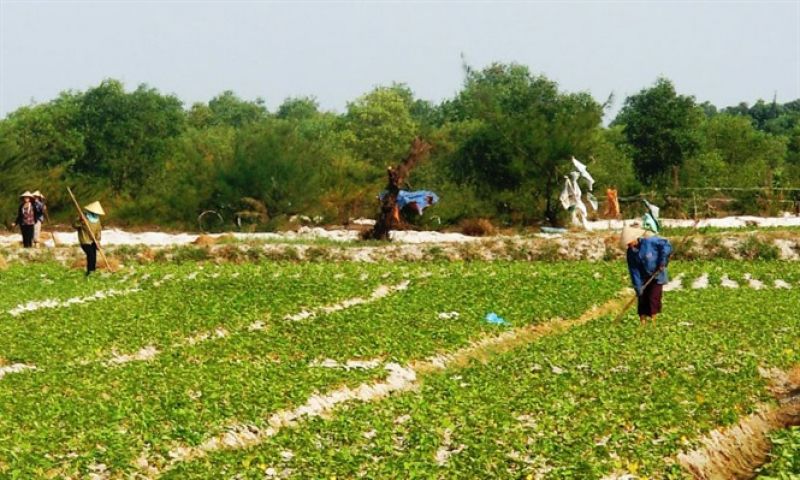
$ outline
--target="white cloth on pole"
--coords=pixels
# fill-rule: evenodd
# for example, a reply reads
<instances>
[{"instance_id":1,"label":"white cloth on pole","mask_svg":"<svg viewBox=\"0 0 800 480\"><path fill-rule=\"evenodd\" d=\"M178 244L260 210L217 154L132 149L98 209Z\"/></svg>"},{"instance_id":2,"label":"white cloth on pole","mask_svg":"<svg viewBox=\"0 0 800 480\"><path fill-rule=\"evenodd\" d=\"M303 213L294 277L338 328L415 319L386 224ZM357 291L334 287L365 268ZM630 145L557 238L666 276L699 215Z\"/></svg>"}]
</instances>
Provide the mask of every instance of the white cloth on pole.
<instances>
[{"instance_id":1,"label":"white cloth on pole","mask_svg":"<svg viewBox=\"0 0 800 480\"><path fill-rule=\"evenodd\" d=\"M569 178L565 176L565 183L564 188L561 193L559 199L564 209L569 209L571 205L570 196L571 187Z\"/></svg>"},{"instance_id":2,"label":"white cloth on pole","mask_svg":"<svg viewBox=\"0 0 800 480\"><path fill-rule=\"evenodd\" d=\"M594 211L597 211L598 207L598 202L596 198L592 193L588 192L587 192L586 196L589 203Z\"/></svg>"},{"instance_id":3,"label":"white cloth on pole","mask_svg":"<svg viewBox=\"0 0 800 480\"><path fill-rule=\"evenodd\" d=\"M579 173L581 177L583 177L587 182L589 191L593 190L594 179L588 171L585 165L579 161L573 156L571 159L573 164Z\"/></svg>"},{"instance_id":4,"label":"white cloth on pole","mask_svg":"<svg viewBox=\"0 0 800 480\"><path fill-rule=\"evenodd\" d=\"M571 211L571 220L573 225L583 227L588 230L588 214L586 206L582 200L582 193L578 181L581 175L577 172L572 172L569 177L565 177L565 186L559 198L564 208Z\"/></svg>"}]
</instances>

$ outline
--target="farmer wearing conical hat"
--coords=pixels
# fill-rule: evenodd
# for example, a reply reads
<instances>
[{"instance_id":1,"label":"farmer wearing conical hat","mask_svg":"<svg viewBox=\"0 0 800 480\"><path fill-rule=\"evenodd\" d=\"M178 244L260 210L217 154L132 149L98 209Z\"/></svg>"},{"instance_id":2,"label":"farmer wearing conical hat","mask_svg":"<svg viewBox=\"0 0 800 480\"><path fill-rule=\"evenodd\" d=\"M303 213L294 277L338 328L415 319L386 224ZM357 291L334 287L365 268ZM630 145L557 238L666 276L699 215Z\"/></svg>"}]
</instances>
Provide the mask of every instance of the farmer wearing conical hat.
<instances>
[{"instance_id":1,"label":"farmer wearing conical hat","mask_svg":"<svg viewBox=\"0 0 800 480\"><path fill-rule=\"evenodd\" d=\"M81 248L86 255L87 261L87 267L86 276L90 275L96 268L96 263L98 246L94 240L100 243L101 237L102 227L99 216L106 215L100 203L96 201L83 207L84 215L88 223L88 227L80 218L72 225L78 232L78 237Z\"/></svg>"},{"instance_id":2,"label":"farmer wearing conical hat","mask_svg":"<svg viewBox=\"0 0 800 480\"><path fill-rule=\"evenodd\" d=\"M33 203L33 195L30 191L26 191L20 195L21 201L20 205L18 209L18 214L15 221L12 225L12 227L18 226L20 227L23 240L23 246L30 249L33 245L33 241L35 220L35 209Z\"/></svg>"},{"instance_id":3,"label":"farmer wearing conical hat","mask_svg":"<svg viewBox=\"0 0 800 480\"><path fill-rule=\"evenodd\" d=\"M42 193L38 190L32 193L35 213L35 222L34 227L33 242L36 247L41 246L39 241L41 232L42 224L45 218L46 207L45 203L45 199Z\"/></svg>"},{"instance_id":4,"label":"farmer wearing conical hat","mask_svg":"<svg viewBox=\"0 0 800 480\"><path fill-rule=\"evenodd\" d=\"M638 312L641 324L645 325L649 317L655 325L657 315L661 312L663 287L668 281L667 267L673 248L667 239L653 235L652 233L640 228L627 226L623 229L620 239L620 247L627 249L627 263L632 283L638 298Z\"/></svg>"}]
</instances>

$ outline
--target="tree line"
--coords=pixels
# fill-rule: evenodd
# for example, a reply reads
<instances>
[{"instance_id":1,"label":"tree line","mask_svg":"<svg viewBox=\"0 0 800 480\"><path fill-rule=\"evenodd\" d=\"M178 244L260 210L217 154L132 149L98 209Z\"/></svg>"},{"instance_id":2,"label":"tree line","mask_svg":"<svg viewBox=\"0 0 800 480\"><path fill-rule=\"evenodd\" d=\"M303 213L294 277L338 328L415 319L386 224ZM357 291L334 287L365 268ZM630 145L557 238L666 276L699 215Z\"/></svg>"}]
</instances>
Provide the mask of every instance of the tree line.
<instances>
[{"instance_id":1,"label":"tree line","mask_svg":"<svg viewBox=\"0 0 800 480\"><path fill-rule=\"evenodd\" d=\"M493 64L483 69L464 68L464 82L458 94L437 104L418 98L402 83L378 87L347 104L344 113L322 111L313 97L288 98L274 111L269 111L262 100L247 101L228 90L207 102L185 106L179 99L144 84L129 92L119 80L107 80L85 91L65 91L49 102L19 108L0 121L0 207L7 218L14 213L20 191L37 188L47 195L51 215L62 220L71 215L65 186L72 186L83 199L103 199L115 224L195 228L199 213L213 209L231 218L237 211L254 220L258 229L279 229L296 214L335 224L377 213L377 194L385 183L385 168L404 158L414 137L421 137L433 146L430 157L409 177L409 188L434 190L441 196L440 204L415 221L431 226L456 224L467 219L488 218L500 225L562 224L565 218L557 199L572 155L586 163L600 189L615 186L623 198L645 194L677 215L691 211L686 192L711 187L748 188L732 196L725 208L750 213L770 213L796 198L792 188L800 188L800 99L785 104L764 101L721 108L678 93L670 80L662 78L624 100L622 109L607 127L602 120L610 101L602 104L587 93L562 91L557 83L518 64Z\"/></svg>"}]
</instances>

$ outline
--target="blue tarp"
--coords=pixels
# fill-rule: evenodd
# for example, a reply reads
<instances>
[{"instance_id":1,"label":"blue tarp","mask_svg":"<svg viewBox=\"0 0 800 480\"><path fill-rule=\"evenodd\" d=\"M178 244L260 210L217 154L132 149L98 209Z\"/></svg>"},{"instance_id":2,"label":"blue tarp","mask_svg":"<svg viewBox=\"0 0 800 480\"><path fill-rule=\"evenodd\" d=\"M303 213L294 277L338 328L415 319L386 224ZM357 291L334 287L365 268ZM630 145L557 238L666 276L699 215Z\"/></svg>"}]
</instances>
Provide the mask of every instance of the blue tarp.
<instances>
[{"instance_id":1,"label":"blue tarp","mask_svg":"<svg viewBox=\"0 0 800 480\"><path fill-rule=\"evenodd\" d=\"M485 316L485 321L491 324L500 325L507 325L508 323L505 319L499 316L495 313L491 312Z\"/></svg>"},{"instance_id":2,"label":"blue tarp","mask_svg":"<svg viewBox=\"0 0 800 480\"><path fill-rule=\"evenodd\" d=\"M416 191L412 191L400 190L398 195L397 202L398 207L402 209L408 205L410 205L416 209L421 216L425 208L438 203L439 199L438 195L431 191L422 190ZM380 194L381 200L386 195L386 191Z\"/></svg>"}]
</instances>

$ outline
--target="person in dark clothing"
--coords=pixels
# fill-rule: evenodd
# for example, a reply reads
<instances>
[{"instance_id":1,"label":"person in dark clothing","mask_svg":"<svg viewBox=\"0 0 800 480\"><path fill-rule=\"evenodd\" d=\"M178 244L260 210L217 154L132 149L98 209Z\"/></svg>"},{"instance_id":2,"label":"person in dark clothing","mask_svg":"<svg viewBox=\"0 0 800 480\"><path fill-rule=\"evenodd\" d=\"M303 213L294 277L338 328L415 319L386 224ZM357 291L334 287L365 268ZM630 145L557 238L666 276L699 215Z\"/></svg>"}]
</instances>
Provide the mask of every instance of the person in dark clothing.
<instances>
[{"instance_id":1,"label":"person in dark clothing","mask_svg":"<svg viewBox=\"0 0 800 480\"><path fill-rule=\"evenodd\" d=\"M30 249L33 245L34 230L36 221L36 213L32 195L28 190L21 195L22 201L19 207L16 219L12 227L19 226L20 228L23 240L23 246Z\"/></svg>"},{"instance_id":2,"label":"person in dark clothing","mask_svg":"<svg viewBox=\"0 0 800 480\"><path fill-rule=\"evenodd\" d=\"M668 275L667 268L672 250L670 242L666 239L654 236L642 229L630 227L625 227L620 238L620 243L622 247L627 249L627 262L632 284L638 297L638 312L641 324L645 326L649 317L655 326L657 315L662 311L662 301L663 287L668 281Z\"/></svg>"},{"instance_id":3,"label":"person in dark clothing","mask_svg":"<svg viewBox=\"0 0 800 480\"><path fill-rule=\"evenodd\" d=\"M35 220L33 242L36 247L42 246L40 240L42 225L45 219L46 212L47 210L43 194L37 189L33 194L33 203L36 217Z\"/></svg>"},{"instance_id":4,"label":"person in dark clothing","mask_svg":"<svg viewBox=\"0 0 800 480\"><path fill-rule=\"evenodd\" d=\"M95 240L100 243L102 231L102 226L100 222L100 216L105 214L104 210L99 202L94 202L84 207L84 216L88 222L87 226L80 217L72 226L78 231L79 243L87 258L87 267L86 276L89 276L92 272L96 270L96 262L98 246Z\"/></svg>"}]
</instances>

